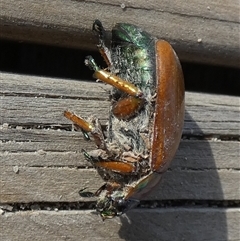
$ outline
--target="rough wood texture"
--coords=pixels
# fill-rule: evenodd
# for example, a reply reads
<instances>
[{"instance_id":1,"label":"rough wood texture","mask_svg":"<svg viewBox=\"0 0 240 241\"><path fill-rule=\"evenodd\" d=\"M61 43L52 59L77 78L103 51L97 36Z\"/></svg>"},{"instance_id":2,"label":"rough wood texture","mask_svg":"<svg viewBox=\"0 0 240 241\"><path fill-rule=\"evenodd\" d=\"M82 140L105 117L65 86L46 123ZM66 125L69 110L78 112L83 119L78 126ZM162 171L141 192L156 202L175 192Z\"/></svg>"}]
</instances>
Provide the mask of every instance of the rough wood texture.
<instances>
[{"instance_id":1,"label":"rough wood texture","mask_svg":"<svg viewBox=\"0 0 240 241\"><path fill-rule=\"evenodd\" d=\"M91 31L92 21L100 18L109 31L116 22L127 22L136 24L159 38L165 39L171 42L182 60L194 62L202 62L212 64L218 64L226 66L239 67L239 1L235 0L229 0L225 1L219 0L210 2L194 0L183 1L173 0L170 5L168 0L160 1L132 1L124 2L117 0L111 1L107 0L95 1L64 1L58 0L50 1L46 0L42 1L33 0L27 1L17 1L11 0L7 1L1 1L0 16L0 20L1 38L11 39L19 41L30 41L48 44L70 46L80 48L93 48L95 39Z\"/></svg>"},{"instance_id":2,"label":"rough wood texture","mask_svg":"<svg viewBox=\"0 0 240 241\"><path fill-rule=\"evenodd\" d=\"M84 141L81 132L71 132L71 123L62 116L64 109L70 109L85 117L94 114L98 116L103 124L107 122L108 104L108 88L105 84L88 82L0 73L1 92L0 167L1 178L0 183L0 202L4 209L11 211L11 204L32 203L32 211L6 212L0 215L0 231L2 240L32 240L33 235L35 240L134 240L194 240L198 241L209 240L239 240L240 211L239 206L240 195L239 130L240 123L239 114L239 98L230 96L190 93L186 92L186 111L183 138L176 156L169 170L165 175L160 186L146 198L154 209L147 208L139 208L128 213L122 217L107 221L103 223L100 218L90 211L74 210L57 212L51 209L53 204L64 202L69 203L86 202L80 198L78 192L82 187L88 187L90 191L96 190L102 182L96 173L84 159L81 152L82 147L88 150L95 148L92 143ZM158 204L159 200L175 202L186 200L185 207L160 208ZM48 211L37 210L41 205ZM210 207L212 201L216 207ZM221 204L219 208L216 200ZM231 203L231 207L226 207Z\"/></svg>"},{"instance_id":3,"label":"rough wood texture","mask_svg":"<svg viewBox=\"0 0 240 241\"><path fill-rule=\"evenodd\" d=\"M0 224L1 240L10 240L9 237L13 240L34 240L38 241L47 240L80 240L89 241L96 240L109 241L118 240L141 241L151 240L152 241L178 241L182 240L191 241L226 241L224 240L238 241L240 236L239 226L240 224L240 210L236 208L232 209L202 208L168 208L170 209L136 210L130 211L127 215L103 222L94 214L89 211L61 211L57 212L39 211L9 213L0 216Z\"/></svg>"}]
</instances>

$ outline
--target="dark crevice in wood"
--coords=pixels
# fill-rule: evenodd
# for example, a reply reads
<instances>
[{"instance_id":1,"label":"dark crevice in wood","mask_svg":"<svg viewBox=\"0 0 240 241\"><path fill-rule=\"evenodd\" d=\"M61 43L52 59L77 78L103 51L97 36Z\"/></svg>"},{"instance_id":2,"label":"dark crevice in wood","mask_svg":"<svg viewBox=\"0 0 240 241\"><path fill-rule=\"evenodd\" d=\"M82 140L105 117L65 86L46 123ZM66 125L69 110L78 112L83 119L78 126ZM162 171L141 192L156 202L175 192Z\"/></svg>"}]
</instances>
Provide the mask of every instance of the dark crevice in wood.
<instances>
[{"instance_id":1,"label":"dark crevice in wood","mask_svg":"<svg viewBox=\"0 0 240 241\"><path fill-rule=\"evenodd\" d=\"M0 208L3 210L13 212L20 211L39 210L55 211L64 210L77 210L94 209L95 205L95 202L91 201L87 201L85 202L41 202L21 203L8 203L0 204Z\"/></svg>"},{"instance_id":2,"label":"dark crevice in wood","mask_svg":"<svg viewBox=\"0 0 240 241\"><path fill-rule=\"evenodd\" d=\"M140 205L141 207L150 208L157 207L155 208L164 207L209 207L214 207L218 208L225 207L240 207L240 200L167 200L161 201L141 201Z\"/></svg>"},{"instance_id":3,"label":"dark crevice in wood","mask_svg":"<svg viewBox=\"0 0 240 241\"><path fill-rule=\"evenodd\" d=\"M52 130L73 132L77 133L81 133L81 131L80 130L76 131L73 130L73 125L71 124L59 124L59 125L48 123L49 124L35 123L15 123L17 124L11 123L12 124L3 123L4 127L1 128L4 130L10 129L27 130ZM105 131L106 131L107 127L106 125L102 125L102 130Z\"/></svg>"},{"instance_id":4,"label":"dark crevice in wood","mask_svg":"<svg viewBox=\"0 0 240 241\"><path fill-rule=\"evenodd\" d=\"M71 124L60 124L58 125L49 123L45 124L41 123L36 123L36 122L34 123L18 123L14 124L14 123L9 124L5 123L3 127L3 129L13 129L30 130L34 129L39 130L61 130L72 131L72 127L73 128Z\"/></svg>"},{"instance_id":5,"label":"dark crevice in wood","mask_svg":"<svg viewBox=\"0 0 240 241\"><path fill-rule=\"evenodd\" d=\"M84 165L78 165L80 166L74 165L46 165L48 166L40 165L15 165L12 167L16 167L18 169L22 168L26 168L26 167L30 169L31 168L42 168L55 169L67 169L82 170L86 170L95 169L90 165L92 164L86 165L86 164ZM61 151L58 152L54 151L45 151L44 150L45 154L50 153L61 153ZM22 151L21 153L26 153ZM31 153L30 151L27 153ZM18 172L15 173L18 174ZM10 152L13 153L15 152ZM15 153L17 153L16 151ZM214 170L216 170L215 168Z\"/></svg>"},{"instance_id":6,"label":"dark crevice in wood","mask_svg":"<svg viewBox=\"0 0 240 241\"><path fill-rule=\"evenodd\" d=\"M34 211L39 210L55 211L72 210L72 211L77 210L94 210L96 202L94 201L87 201L85 202L81 201L79 202L42 202L20 203L8 203L0 204L0 208L5 211L8 212L29 211L30 210ZM182 200L167 200L161 201L157 200L149 201L141 201L138 207L140 209L149 208L153 209L154 208L167 208L174 207L181 208L179 207L190 208L194 207L198 208L202 207L203 208L233 208L240 207L240 200ZM91 198L87 198L88 200Z\"/></svg>"},{"instance_id":7,"label":"dark crevice in wood","mask_svg":"<svg viewBox=\"0 0 240 241\"><path fill-rule=\"evenodd\" d=\"M24 97L28 97L33 98L31 97L38 98L46 98L61 99L65 99L82 100L87 100L91 101L92 100L103 101L108 100L105 98L98 97L94 97L88 96L90 97L86 97L80 96L82 97L76 96L57 95L43 94L29 93L25 92L27 93L8 92L0 92L0 96L15 96Z\"/></svg>"},{"instance_id":8,"label":"dark crevice in wood","mask_svg":"<svg viewBox=\"0 0 240 241\"><path fill-rule=\"evenodd\" d=\"M59 124L59 125L48 123L44 124L40 123L15 123L17 124L12 123L10 124L4 123L1 127L2 130L14 129L23 130L49 130L64 131L76 133L80 133L79 134L80 137L82 132L73 130L73 125L71 124ZM205 133L193 134L189 133L188 129L183 128L183 131L182 140L194 140L199 141L203 140L209 141L210 140L217 141L233 141L240 142L240 134L238 133L235 135L229 135L203 134ZM102 129L105 133L107 130L107 125L100 125L102 126ZM6 141L8 140L2 139L2 141Z\"/></svg>"},{"instance_id":9,"label":"dark crevice in wood","mask_svg":"<svg viewBox=\"0 0 240 241\"><path fill-rule=\"evenodd\" d=\"M82 79L93 80L92 75L92 71L87 68L84 64L85 57L92 54L101 68L106 66L99 53L90 51L71 48L57 47L42 45L38 44L20 43L12 41L0 40L1 49L0 66L0 71L40 76L84 80ZM185 79L186 91L192 91L221 94L232 95L239 96L240 90L240 83L239 79L240 73L240 69L220 66L213 66L201 64L187 63L182 63Z\"/></svg>"},{"instance_id":10,"label":"dark crevice in wood","mask_svg":"<svg viewBox=\"0 0 240 241\"><path fill-rule=\"evenodd\" d=\"M213 135L199 134L200 135L186 134L184 133L182 137L183 140L205 140L209 141L207 140L224 141L240 141L240 134L232 135L217 135L211 134Z\"/></svg>"},{"instance_id":11,"label":"dark crevice in wood","mask_svg":"<svg viewBox=\"0 0 240 241\"><path fill-rule=\"evenodd\" d=\"M206 167L202 168L197 167L199 168L183 167L176 167L174 168L170 168L166 171L168 172L177 171L185 171L187 170L193 172L211 171L213 170L215 171L219 171L223 170L227 172L228 171L240 171L240 166L239 168L235 167L237 168L225 168L227 167L221 168L210 168Z\"/></svg>"}]
</instances>

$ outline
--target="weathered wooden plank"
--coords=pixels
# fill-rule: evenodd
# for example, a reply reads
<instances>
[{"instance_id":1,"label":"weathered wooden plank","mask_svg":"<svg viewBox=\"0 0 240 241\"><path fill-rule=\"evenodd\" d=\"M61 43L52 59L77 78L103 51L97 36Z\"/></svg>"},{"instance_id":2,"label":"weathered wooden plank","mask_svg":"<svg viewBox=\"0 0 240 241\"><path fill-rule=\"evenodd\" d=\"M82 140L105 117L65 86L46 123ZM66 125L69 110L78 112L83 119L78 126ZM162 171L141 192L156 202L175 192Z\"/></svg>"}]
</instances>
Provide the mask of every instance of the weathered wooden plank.
<instances>
[{"instance_id":1,"label":"weathered wooden plank","mask_svg":"<svg viewBox=\"0 0 240 241\"><path fill-rule=\"evenodd\" d=\"M78 99L89 100L99 100L103 101L109 99L108 95L111 87L102 83L98 83L91 81L76 81L68 79L51 78L45 77L24 75L7 73L0 72L1 94L8 96L20 96L31 97L60 98Z\"/></svg>"},{"instance_id":2,"label":"weathered wooden plank","mask_svg":"<svg viewBox=\"0 0 240 241\"><path fill-rule=\"evenodd\" d=\"M28 202L61 202L84 201L88 201L88 199L81 198L78 193L80 189L87 187L91 191L96 191L104 183L94 169L77 169L74 167L37 167L9 166L5 165L0 167L1 175L0 188L1 186L0 202L5 203ZM180 169L170 169L164 176L162 183L151 193L144 199L147 200L207 200L240 200L240 175L239 170L218 170L214 169L204 170L193 170L182 168Z\"/></svg>"},{"instance_id":3,"label":"weathered wooden plank","mask_svg":"<svg viewBox=\"0 0 240 241\"><path fill-rule=\"evenodd\" d=\"M93 114L99 117L103 124L107 122L108 108L109 89L105 84L80 81L67 80L19 75L16 76L8 74L1 73L0 78L2 88L1 107L3 113L7 112L7 115L2 115L2 123L6 123L16 125L45 125L52 126L65 125L70 122L64 118L62 114L65 109L70 109L86 118ZM219 95L201 94L186 92L186 112L185 119L184 134L199 135L238 135L240 122L239 117L239 98L235 97Z\"/></svg>"},{"instance_id":4,"label":"weathered wooden plank","mask_svg":"<svg viewBox=\"0 0 240 241\"><path fill-rule=\"evenodd\" d=\"M84 140L81 133L68 131L71 124L61 115L65 109L70 109L85 116L95 114L105 123L107 119L109 102L108 101L108 87L102 84L96 83L19 75L14 75L1 73L0 77L2 89L1 104L1 127L0 131L1 141L1 192L1 202L79 201L78 190L82 187L88 186L90 190L96 190L100 185L101 181L93 170L83 169L90 166L83 158L81 152L82 148L90 150L95 148L93 143ZM182 141L173 164L163 180L163 184L148 198L152 200L165 199L196 199L210 200L239 199L238 185L239 181L239 142L235 141L239 135L239 98L235 97L190 93L186 93L186 106L187 112L185 118L184 134L188 139ZM209 140L202 141L197 139L195 135L201 135ZM225 142L217 137L225 134ZM233 137L232 142L227 139Z\"/></svg>"},{"instance_id":5,"label":"weathered wooden plank","mask_svg":"<svg viewBox=\"0 0 240 241\"><path fill-rule=\"evenodd\" d=\"M90 211L30 211L11 213L6 213L0 216L0 226L1 240L17 240L22 241L33 240L83 240L87 241L98 240L110 241L115 240L122 240L143 241L147 240L158 241L160 240L169 241L190 240L199 241L215 240L220 241L238 241L240 237L240 233L239 229L240 223L240 210L237 208L223 208L219 209L215 208L203 208L193 207L191 208L146 209L139 209L133 210L120 217L102 222L100 218Z\"/></svg>"},{"instance_id":6,"label":"weathered wooden plank","mask_svg":"<svg viewBox=\"0 0 240 241\"><path fill-rule=\"evenodd\" d=\"M237 0L231 1L223 1L219 0L212 2L196 1L173 1L171 5L166 1L147 1L132 1L128 3L123 3L119 0L111 1L62 1L58 0L52 1L17 1L12 0L10 1L2 1L0 12L0 20L1 34L2 38L14 39L24 41L30 41L84 48L93 48L95 39L91 32L91 26L94 19L101 18L109 31L115 22L127 22L136 24L147 30L152 34L158 37L169 40L173 44L180 56L182 60L239 67L239 40L238 36L239 24L239 3Z\"/></svg>"},{"instance_id":7,"label":"weathered wooden plank","mask_svg":"<svg viewBox=\"0 0 240 241\"><path fill-rule=\"evenodd\" d=\"M86 186L92 190L96 190L102 182L98 176L90 170L86 169L74 169L79 168L90 167L89 163L85 161L81 152L82 148L90 150L95 148L93 143L84 141L80 135L65 131L41 130L22 130L18 131L9 129L14 135L4 134L0 136L4 137L8 136L9 140L1 144L1 162L2 190L1 202L19 202L24 200L33 201L75 201L79 200L78 190ZM162 186L148 198L156 200L161 199L211 199L215 200L228 199L240 199L240 189L238 192L240 179L239 166L239 152L240 146L238 142L232 142L188 140L183 140L181 144L176 156L172 163L170 171L164 177ZM14 173L16 167L21 175ZM38 179L35 173L42 173ZM19 187L18 183L26 183ZM19 192L14 192L16 187ZM51 184L50 190L47 184ZM37 197L41 199L35 199Z\"/></svg>"},{"instance_id":8,"label":"weathered wooden plank","mask_svg":"<svg viewBox=\"0 0 240 241\"><path fill-rule=\"evenodd\" d=\"M96 148L93 142L88 142L83 139L80 132L80 135L69 132L57 131L48 131L24 130L26 131L16 132L20 135L12 135L1 132L1 138L9 138L7 141L3 140L1 144L0 161L0 165L14 166L39 167L79 167L91 166L84 158L81 149L92 150ZM182 140L181 142L175 158L171 165L172 170L177 168L202 170L207 169L240 169L240 163L238 159L240 146L239 142L230 141L208 140L210 141L192 140Z\"/></svg>"},{"instance_id":9,"label":"weathered wooden plank","mask_svg":"<svg viewBox=\"0 0 240 241\"><path fill-rule=\"evenodd\" d=\"M68 109L73 111L81 116L85 117L95 116L99 118L102 124L106 124L109 110L109 102L91 99L85 100L79 96L79 99L45 98L39 98L22 96L1 96L1 105L3 113L9 113L2 116L2 123L7 123L13 125L38 125L57 126L62 124L65 125L71 123L63 116L63 112ZM206 103L201 102L202 98L203 98L207 99L208 95L202 94L202 97L198 100L199 95L192 93L186 93L186 96L194 98L195 104L193 105L186 103L186 108L184 132L185 134L206 135L238 135L239 131L239 119L238 106L225 101L225 105L219 105L217 102L224 98L224 96L215 96L214 102ZM235 102L239 99L236 96L231 98L226 98ZM227 111L229 115L225 115Z\"/></svg>"},{"instance_id":10,"label":"weathered wooden plank","mask_svg":"<svg viewBox=\"0 0 240 241\"><path fill-rule=\"evenodd\" d=\"M11 96L2 96L1 101L3 114L5 112L9 113L7 115L3 115L3 123L24 125L32 125L36 124L49 125L58 125L70 123L63 115L64 111L68 109L74 110L74 112L79 113L86 118L87 117L94 115L98 116L100 120L106 121L106 114L109 108L109 102L107 101L94 100L90 98L88 100L80 99L69 99L55 98L33 97L21 96L17 97Z\"/></svg>"}]
</instances>

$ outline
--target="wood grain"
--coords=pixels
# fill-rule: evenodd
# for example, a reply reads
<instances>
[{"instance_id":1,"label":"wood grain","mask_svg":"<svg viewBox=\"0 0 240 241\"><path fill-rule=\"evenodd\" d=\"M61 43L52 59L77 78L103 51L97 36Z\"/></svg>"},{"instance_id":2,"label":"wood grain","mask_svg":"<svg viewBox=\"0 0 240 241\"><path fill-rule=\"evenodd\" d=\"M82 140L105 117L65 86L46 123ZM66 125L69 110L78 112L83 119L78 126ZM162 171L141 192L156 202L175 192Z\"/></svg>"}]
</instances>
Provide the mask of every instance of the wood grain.
<instances>
[{"instance_id":1,"label":"wood grain","mask_svg":"<svg viewBox=\"0 0 240 241\"><path fill-rule=\"evenodd\" d=\"M64 110L69 109L84 117L88 117L93 114L99 118L103 125L106 123L108 114L108 102L110 89L107 85L100 83L38 77L23 75L14 75L1 73L0 77L1 79L2 92L1 107L3 112L7 111L7 115L2 115L2 122L14 125L34 125L60 126L69 122L62 114ZM239 98L221 95L190 93L186 93L186 108L184 133L194 135L225 135L239 135ZM207 111L207 117L201 113Z\"/></svg>"},{"instance_id":2,"label":"wood grain","mask_svg":"<svg viewBox=\"0 0 240 241\"><path fill-rule=\"evenodd\" d=\"M12 166L0 166L1 174L1 192L0 197L1 203L48 202L69 202L86 201L78 195L79 190L85 188L92 192L97 190L104 183L93 169L79 169L68 167L34 167ZM169 170L164 176L162 183L152 192L144 200L219 200L240 200L240 191L239 184L240 178L239 171L235 170L225 171L226 170L217 171L216 169L210 170L178 170ZM19 171L16 174L14 167ZM93 201L97 200L94 197Z\"/></svg>"},{"instance_id":3,"label":"wood grain","mask_svg":"<svg viewBox=\"0 0 240 241\"><path fill-rule=\"evenodd\" d=\"M102 222L95 214L89 211L31 211L11 213L7 213L4 215L0 215L0 224L1 240L9 240L10 236L14 240L24 241L33 240L39 241L48 240L83 240L87 241L98 240L110 241L115 240L146 241L146 240L159 241L177 241L181 240L208 241L238 241L240 236L239 226L240 224L240 210L236 208L230 209L224 208L220 209L214 208L199 208L184 208L152 209L133 210L129 212L121 217Z\"/></svg>"},{"instance_id":4,"label":"wood grain","mask_svg":"<svg viewBox=\"0 0 240 241\"><path fill-rule=\"evenodd\" d=\"M96 19L101 19L109 32L116 22L127 22L138 25L159 38L165 39L171 42L182 60L201 63L218 64L226 66L239 67L239 38L238 34L239 28L239 3L237 0L229 1L224 1L218 0L213 2L199 1L170 1L152 1L133 1L124 3L118 0L111 1L107 0L95 1L63 1L59 0L49 1L46 0L42 1L33 0L29 1L18 1L10 0L1 2L0 15L1 38L8 39L71 47L95 49L96 39L91 30L92 22Z\"/></svg>"},{"instance_id":5,"label":"wood grain","mask_svg":"<svg viewBox=\"0 0 240 241\"><path fill-rule=\"evenodd\" d=\"M0 131L2 140L1 149L1 202L43 202L76 201L80 200L78 193L79 189L86 186L91 190L96 190L102 182L96 173L84 159L80 149L90 150L95 148L93 143L84 140L81 133L71 131L71 123L62 116L65 109L70 109L86 117L94 113L103 123L107 123L108 108L109 104L108 97L109 88L105 85L98 83L85 82L19 75L1 73L1 81L3 89L1 101L2 119L2 127ZM240 178L238 157L239 142L227 138L237 136L239 131L238 104L239 98L234 97L192 93L186 92L186 111L184 131L185 138L181 144L171 168L165 176L163 183L152 195L148 196L148 200L175 199L231 200L240 199L239 182ZM227 141L222 141L220 136L224 136ZM206 139L199 141L199 136ZM18 172L13 171L17 166Z\"/></svg>"}]
</instances>

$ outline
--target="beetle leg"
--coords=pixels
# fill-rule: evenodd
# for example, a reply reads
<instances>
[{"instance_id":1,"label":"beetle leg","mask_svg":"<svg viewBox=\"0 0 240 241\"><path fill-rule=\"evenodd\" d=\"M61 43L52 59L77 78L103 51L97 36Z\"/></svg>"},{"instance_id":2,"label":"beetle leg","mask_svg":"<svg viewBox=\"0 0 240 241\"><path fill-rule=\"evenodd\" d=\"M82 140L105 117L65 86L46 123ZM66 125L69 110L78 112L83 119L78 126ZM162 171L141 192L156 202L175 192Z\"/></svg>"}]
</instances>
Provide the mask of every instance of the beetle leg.
<instances>
[{"instance_id":1,"label":"beetle leg","mask_svg":"<svg viewBox=\"0 0 240 241\"><path fill-rule=\"evenodd\" d=\"M101 55L109 68L112 66L111 55L111 54L108 48L106 47L105 42L106 36L106 32L102 24L99 20L95 20L93 24L92 29L94 32L98 34L99 40L99 44L97 46Z\"/></svg>"},{"instance_id":2,"label":"beetle leg","mask_svg":"<svg viewBox=\"0 0 240 241\"><path fill-rule=\"evenodd\" d=\"M119 183L115 182L108 182L104 184L94 193L94 196L98 196L102 193L101 192L105 190L106 191L109 193L111 193L115 190L116 190L122 186Z\"/></svg>"},{"instance_id":3,"label":"beetle leg","mask_svg":"<svg viewBox=\"0 0 240 241\"><path fill-rule=\"evenodd\" d=\"M81 188L83 189L79 190L79 192L78 192L80 196L86 198L86 197L90 197L90 198L95 196L95 193L90 192L88 191L84 191L88 188Z\"/></svg>"},{"instance_id":4,"label":"beetle leg","mask_svg":"<svg viewBox=\"0 0 240 241\"><path fill-rule=\"evenodd\" d=\"M116 118L124 120L126 120L133 116L140 110L143 105L145 101L144 99L132 96L128 96L126 97L121 99L112 106L112 112Z\"/></svg>"},{"instance_id":5,"label":"beetle leg","mask_svg":"<svg viewBox=\"0 0 240 241\"><path fill-rule=\"evenodd\" d=\"M98 152L96 157L95 157L91 155L91 151L90 153L87 152L83 149L82 151L86 159L96 168L101 168L106 169L110 171L119 173L123 175L126 175L136 172L136 166L133 164L135 163L130 163L118 161L113 161L101 159L101 154L99 153Z\"/></svg>"},{"instance_id":6,"label":"beetle leg","mask_svg":"<svg viewBox=\"0 0 240 241\"><path fill-rule=\"evenodd\" d=\"M80 190L79 191L79 195L82 197L98 197L101 193L101 192L105 190L109 193L111 193L115 190L121 187L121 185L119 183L115 182L106 182L108 183L104 183L97 191L93 193L85 190L88 188L83 188Z\"/></svg>"},{"instance_id":7,"label":"beetle leg","mask_svg":"<svg viewBox=\"0 0 240 241\"><path fill-rule=\"evenodd\" d=\"M143 98L143 94L141 90L136 86L133 84L129 82L124 80L118 76L115 75L110 72L107 71L99 68L95 62L92 56L87 56L85 60L85 64L91 69L95 71L93 77L113 86L114 87L130 95L130 96L134 96L139 98Z\"/></svg>"},{"instance_id":8,"label":"beetle leg","mask_svg":"<svg viewBox=\"0 0 240 241\"><path fill-rule=\"evenodd\" d=\"M116 88L130 95L126 97L121 99L113 106L112 111L115 116L119 119L127 119L133 116L142 107L145 100L144 100L142 91L136 86L133 84L129 82L124 80L117 76L105 70L99 68L92 57L91 56L87 56L85 60L85 64L95 71L94 73L94 77L101 80L106 83L111 85Z\"/></svg>"},{"instance_id":9,"label":"beetle leg","mask_svg":"<svg viewBox=\"0 0 240 241\"><path fill-rule=\"evenodd\" d=\"M64 116L70 120L78 127L83 131L85 138L89 139L88 133L89 133L93 136L95 143L98 147L99 148L104 150L106 149L106 145L101 127L100 123L96 120L93 122L95 122L94 125L86 121L80 117L69 111L65 111L64 114Z\"/></svg>"},{"instance_id":10,"label":"beetle leg","mask_svg":"<svg viewBox=\"0 0 240 241\"><path fill-rule=\"evenodd\" d=\"M136 168L131 164L118 161L101 161L94 163L95 166L101 168L107 169L114 172L117 172L123 175L127 175L132 173L136 171Z\"/></svg>"}]
</instances>

